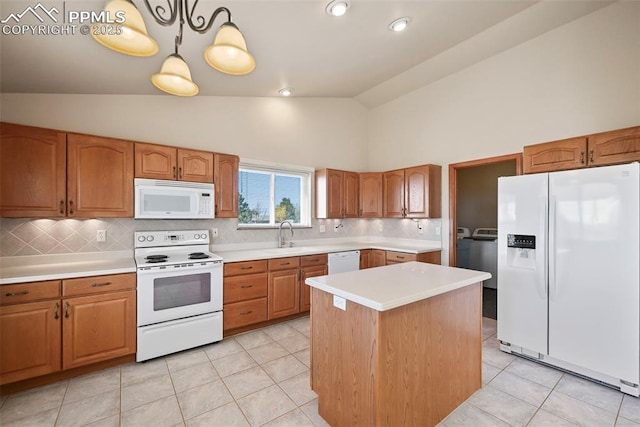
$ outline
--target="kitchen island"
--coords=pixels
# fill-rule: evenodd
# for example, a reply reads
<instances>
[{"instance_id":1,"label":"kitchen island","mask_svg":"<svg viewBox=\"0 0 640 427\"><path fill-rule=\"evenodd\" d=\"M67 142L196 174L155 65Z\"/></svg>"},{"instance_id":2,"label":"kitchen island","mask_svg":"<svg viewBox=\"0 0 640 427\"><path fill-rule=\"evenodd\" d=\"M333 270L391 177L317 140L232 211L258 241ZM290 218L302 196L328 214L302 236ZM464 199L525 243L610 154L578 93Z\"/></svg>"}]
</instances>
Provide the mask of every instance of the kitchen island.
<instances>
[{"instance_id":1,"label":"kitchen island","mask_svg":"<svg viewBox=\"0 0 640 427\"><path fill-rule=\"evenodd\" d=\"M389 425L428 426L435 425L481 387L482 328L481 323L481 282L492 276L488 273L416 262L411 262L327 276L313 277L305 281L312 288L311 329L311 387L319 395L318 412L331 426L376 426Z\"/></svg>"}]
</instances>

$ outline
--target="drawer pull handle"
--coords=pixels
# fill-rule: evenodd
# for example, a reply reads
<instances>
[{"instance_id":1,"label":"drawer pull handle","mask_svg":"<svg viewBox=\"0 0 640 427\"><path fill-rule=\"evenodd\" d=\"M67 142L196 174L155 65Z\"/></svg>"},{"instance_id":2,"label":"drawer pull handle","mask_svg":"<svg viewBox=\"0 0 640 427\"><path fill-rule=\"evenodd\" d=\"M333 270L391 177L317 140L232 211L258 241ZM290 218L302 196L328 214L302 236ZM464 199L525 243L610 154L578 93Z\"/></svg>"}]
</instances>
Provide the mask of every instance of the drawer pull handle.
<instances>
[{"instance_id":1,"label":"drawer pull handle","mask_svg":"<svg viewBox=\"0 0 640 427\"><path fill-rule=\"evenodd\" d=\"M246 267L241 267L241 270L249 270L253 268L253 266L244 266Z\"/></svg>"},{"instance_id":2,"label":"drawer pull handle","mask_svg":"<svg viewBox=\"0 0 640 427\"><path fill-rule=\"evenodd\" d=\"M59 213L62 214L64 214L64 200L61 200L60 203L60 209Z\"/></svg>"},{"instance_id":3,"label":"drawer pull handle","mask_svg":"<svg viewBox=\"0 0 640 427\"><path fill-rule=\"evenodd\" d=\"M405 257L403 256L397 256L398 259L405 259Z\"/></svg>"},{"instance_id":4,"label":"drawer pull handle","mask_svg":"<svg viewBox=\"0 0 640 427\"><path fill-rule=\"evenodd\" d=\"M313 259L309 261L311 262L317 262L320 260L316 258L317 259Z\"/></svg>"},{"instance_id":5,"label":"drawer pull handle","mask_svg":"<svg viewBox=\"0 0 640 427\"><path fill-rule=\"evenodd\" d=\"M594 150L590 150L589 162L592 163L594 162Z\"/></svg>"},{"instance_id":6,"label":"drawer pull handle","mask_svg":"<svg viewBox=\"0 0 640 427\"><path fill-rule=\"evenodd\" d=\"M73 201L69 201L69 214L74 214L74 206L73 208L74 204Z\"/></svg>"},{"instance_id":7,"label":"drawer pull handle","mask_svg":"<svg viewBox=\"0 0 640 427\"><path fill-rule=\"evenodd\" d=\"M246 311L239 313L242 315L247 315L252 313L254 311L252 310L248 310L250 311Z\"/></svg>"},{"instance_id":8,"label":"drawer pull handle","mask_svg":"<svg viewBox=\"0 0 640 427\"><path fill-rule=\"evenodd\" d=\"M113 283L109 281L106 282L102 282L96 283L91 284L91 287L98 287L107 286Z\"/></svg>"},{"instance_id":9,"label":"drawer pull handle","mask_svg":"<svg viewBox=\"0 0 640 427\"><path fill-rule=\"evenodd\" d=\"M245 289L248 288L252 288L252 285L241 285L241 288Z\"/></svg>"},{"instance_id":10,"label":"drawer pull handle","mask_svg":"<svg viewBox=\"0 0 640 427\"><path fill-rule=\"evenodd\" d=\"M174 165L172 169L174 179L177 179L176 168Z\"/></svg>"},{"instance_id":11,"label":"drawer pull handle","mask_svg":"<svg viewBox=\"0 0 640 427\"><path fill-rule=\"evenodd\" d=\"M60 304L58 303L56 303L54 309L54 319L59 319L59 312Z\"/></svg>"},{"instance_id":12,"label":"drawer pull handle","mask_svg":"<svg viewBox=\"0 0 640 427\"><path fill-rule=\"evenodd\" d=\"M65 318L69 318L69 303L67 302L66 301L64 305L64 309L65 315L64 313Z\"/></svg>"},{"instance_id":13,"label":"drawer pull handle","mask_svg":"<svg viewBox=\"0 0 640 427\"><path fill-rule=\"evenodd\" d=\"M179 167L178 169L179 173L178 171L179 174L179 178L182 179L182 167Z\"/></svg>"},{"instance_id":14,"label":"drawer pull handle","mask_svg":"<svg viewBox=\"0 0 640 427\"><path fill-rule=\"evenodd\" d=\"M584 164L585 162L585 154L584 152L580 152L580 164Z\"/></svg>"},{"instance_id":15,"label":"drawer pull handle","mask_svg":"<svg viewBox=\"0 0 640 427\"><path fill-rule=\"evenodd\" d=\"M280 265L289 265L290 263L291 262L287 262L283 263L280 263Z\"/></svg>"},{"instance_id":16,"label":"drawer pull handle","mask_svg":"<svg viewBox=\"0 0 640 427\"><path fill-rule=\"evenodd\" d=\"M25 291L15 292L8 292L4 295L8 297L13 296L18 296L30 294L28 290L23 290Z\"/></svg>"}]
</instances>

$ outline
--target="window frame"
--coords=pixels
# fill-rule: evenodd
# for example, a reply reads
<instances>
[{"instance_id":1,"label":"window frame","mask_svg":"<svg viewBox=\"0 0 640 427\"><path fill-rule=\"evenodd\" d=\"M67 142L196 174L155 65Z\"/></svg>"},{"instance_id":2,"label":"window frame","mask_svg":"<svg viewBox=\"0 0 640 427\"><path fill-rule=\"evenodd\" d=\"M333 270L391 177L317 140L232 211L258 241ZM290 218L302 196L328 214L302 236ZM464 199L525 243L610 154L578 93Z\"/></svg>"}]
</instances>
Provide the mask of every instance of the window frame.
<instances>
[{"instance_id":1,"label":"window frame","mask_svg":"<svg viewBox=\"0 0 640 427\"><path fill-rule=\"evenodd\" d=\"M315 169L310 167L283 164L258 160L246 159L241 159L239 164L238 175L238 179L243 171L270 174L270 202L269 209L270 223L254 224L240 223L239 221L237 225L238 230L245 229L274 229L278 228L280 223L275 221L275 175L289 176L301 178L300 211L300 223L291 225L295 228L312 228L313 212L312 213L313 189L313 183L315 175ZM238 195L240 195L240 185L238 185Z\"/></svg>"}]
</instances>

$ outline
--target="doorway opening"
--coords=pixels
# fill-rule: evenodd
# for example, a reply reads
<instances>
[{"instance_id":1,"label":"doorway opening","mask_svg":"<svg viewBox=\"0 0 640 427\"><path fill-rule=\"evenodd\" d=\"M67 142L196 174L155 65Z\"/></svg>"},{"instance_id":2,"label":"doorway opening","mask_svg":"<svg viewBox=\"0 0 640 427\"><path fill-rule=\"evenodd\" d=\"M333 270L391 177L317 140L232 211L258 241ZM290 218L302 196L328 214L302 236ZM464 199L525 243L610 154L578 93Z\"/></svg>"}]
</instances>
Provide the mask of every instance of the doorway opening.
<instances>
[{"instance_id":1,"label":"doorway opening","mask_svg":"<svg viewBox=\"0 0 640 427\"><path fill-rule=\"evenodd\" d=\"M522 175L522 153L507 155L463 162L449 165L449 225L449 265L458 267L491 272L493 278L483 283L483 317L497 319L497 240L494 232L497 228L497 178L503 176Z\"/></svg>"}]
</instances>

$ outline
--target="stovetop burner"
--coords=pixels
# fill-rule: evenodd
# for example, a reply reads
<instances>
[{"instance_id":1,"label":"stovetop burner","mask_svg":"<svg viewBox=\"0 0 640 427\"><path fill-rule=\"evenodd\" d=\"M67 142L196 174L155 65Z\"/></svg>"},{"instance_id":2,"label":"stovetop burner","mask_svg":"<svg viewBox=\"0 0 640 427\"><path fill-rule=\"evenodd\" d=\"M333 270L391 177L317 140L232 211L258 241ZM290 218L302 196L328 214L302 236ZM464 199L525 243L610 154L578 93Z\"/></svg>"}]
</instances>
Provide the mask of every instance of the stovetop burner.
<instances>
[{"instance_id":1,"label":"stovetop burner","mask_svg":"<svg viewBox=\"0 0 640 427\"><path fill-rule=\"evenodd\" d=\"M210 255L207 254L203 252L195 252L189 254L189 259L205 259L210 258Z\"/></svg>"},{"instance_id":2,"label":"stovetop burner","mask_svg":"<svg viewBox=\"0 0 640 427\"><path fill-rule=\"evenodd\" d=\"M156 255L149 255L144 258L147 260L164 260L168 258L168 255L158 254Z\"/></svg>"},{"instance_id":3,"label":"stovetop burner","mask_svg":"<svg viewBox=\"0 0 640 427\"><path fill-rule=\"evenodd\" d=\"M158 263L162 263L167 261L167 259L165 258L153 258L151 259L147 259L147 262L151 264Z\"/></svg>"}]
</instances>

